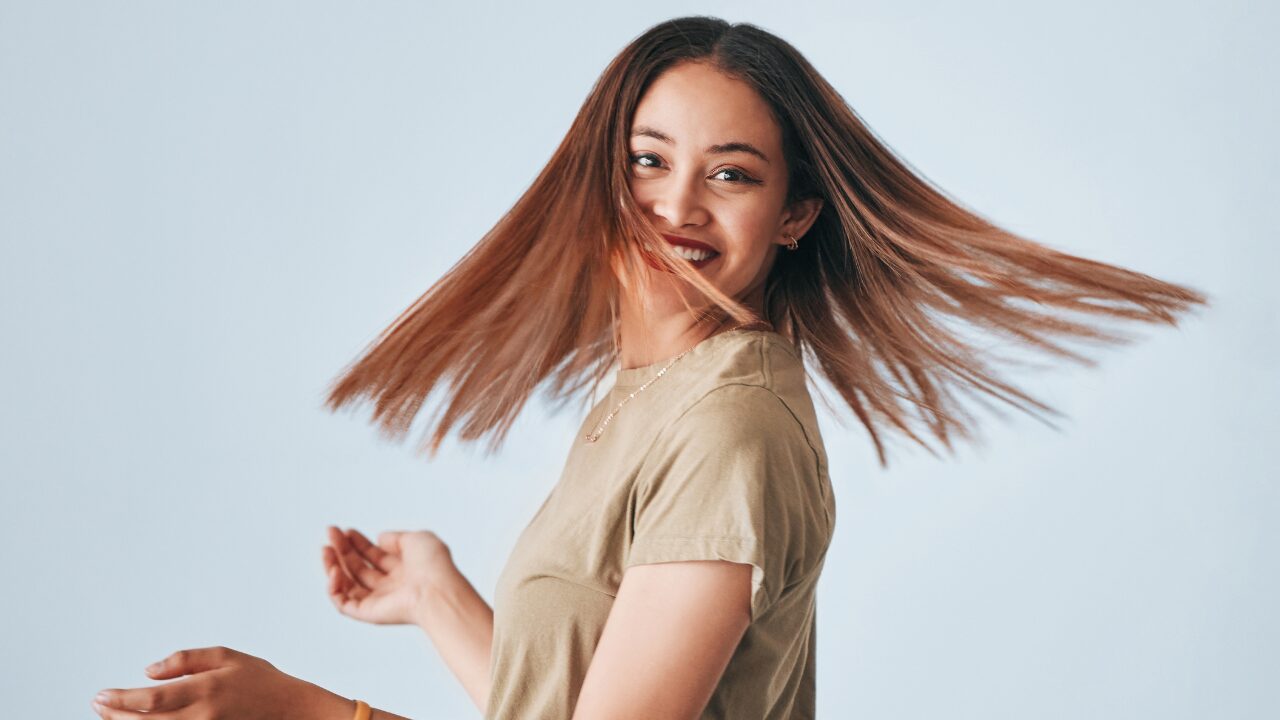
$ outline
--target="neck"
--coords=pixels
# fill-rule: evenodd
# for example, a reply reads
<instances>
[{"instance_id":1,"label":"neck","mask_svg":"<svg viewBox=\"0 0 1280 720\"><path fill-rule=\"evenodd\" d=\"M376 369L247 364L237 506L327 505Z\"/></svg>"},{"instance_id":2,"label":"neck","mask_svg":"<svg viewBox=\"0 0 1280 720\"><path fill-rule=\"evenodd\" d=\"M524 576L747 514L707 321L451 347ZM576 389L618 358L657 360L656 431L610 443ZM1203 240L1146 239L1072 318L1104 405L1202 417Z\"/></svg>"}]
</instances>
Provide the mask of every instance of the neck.
<instances>
[{"instance_id":1,"label":"neck","mask_svg":"<svg viewBox=\"0 0 1280 720\"><path fill-rule=\"evenodd\" d=\"M720 321L713 319L696 322L681 308L680 312L658 315L645 313L624 300L620 309L619 332L621 345L619 360L621 369L629 369L648 365L673 358L711 336L741 325L730 317ZM738 300L754 311L758 316L762 316L763 294L762 288L747 298ZM767 327L767 323L760 323L759 327Z\"/></svg>"}]
</instances>

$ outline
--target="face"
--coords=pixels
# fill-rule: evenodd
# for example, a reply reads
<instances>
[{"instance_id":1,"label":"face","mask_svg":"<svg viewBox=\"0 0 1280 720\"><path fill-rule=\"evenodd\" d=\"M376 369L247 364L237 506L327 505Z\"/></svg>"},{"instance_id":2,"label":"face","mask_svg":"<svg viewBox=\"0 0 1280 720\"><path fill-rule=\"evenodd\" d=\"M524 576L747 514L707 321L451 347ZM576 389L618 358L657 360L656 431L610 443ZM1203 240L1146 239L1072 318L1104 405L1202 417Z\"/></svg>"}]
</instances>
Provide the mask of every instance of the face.
<instances>
[{"instance_id":1,"label":"face","mask_svg":"<svg viewBox=\"0 0 1280 720\"><path fill-rule=\"evenodd\" d=\"M780 129L764 100L749 85L700 62L686 62L673 67L653 81L639 102L631 125L629 185L635 200L653 224L674 246L684 242L716 253L701 261L698 255L686 255L703 276L724 294L741 299L763 284L778 250L788 242L784 232L800 238L816 217L822 201L813 199L786 208L787 174ZM650 268L651 289L668 297L648 298L662 309L681 307L677 293L697 308L700 293L682 280Z\"/></svg>"}]
</instances>

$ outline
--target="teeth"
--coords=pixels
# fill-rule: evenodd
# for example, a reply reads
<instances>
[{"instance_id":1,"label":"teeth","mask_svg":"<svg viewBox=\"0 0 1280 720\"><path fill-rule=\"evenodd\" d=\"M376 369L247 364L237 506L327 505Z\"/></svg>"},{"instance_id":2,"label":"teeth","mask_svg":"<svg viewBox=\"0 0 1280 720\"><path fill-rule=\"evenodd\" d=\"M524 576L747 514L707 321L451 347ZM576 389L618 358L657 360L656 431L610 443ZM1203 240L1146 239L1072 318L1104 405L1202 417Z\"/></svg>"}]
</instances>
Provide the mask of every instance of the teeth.
<instances>
[{"instance_id":1,"label":"teeth","mask_svg":"<svg viewBox=\"0 0 1280 720\"><path fill-rule=\"evenodd\" d=\"M716 253L708 251L696 249L677 245L673 245L673 250L679 255L685 259L695 262L703 260L710 257Z\"/></svg>"}]
</instances>

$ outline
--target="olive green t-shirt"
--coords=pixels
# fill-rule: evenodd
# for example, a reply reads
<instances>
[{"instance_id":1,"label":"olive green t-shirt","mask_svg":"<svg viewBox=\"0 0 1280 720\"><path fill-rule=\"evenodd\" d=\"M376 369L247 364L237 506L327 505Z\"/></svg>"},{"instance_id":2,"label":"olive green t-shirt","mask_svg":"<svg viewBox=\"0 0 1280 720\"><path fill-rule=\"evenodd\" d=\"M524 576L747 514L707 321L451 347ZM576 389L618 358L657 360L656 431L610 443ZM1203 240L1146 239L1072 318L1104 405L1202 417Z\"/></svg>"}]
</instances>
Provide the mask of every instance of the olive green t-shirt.
<instances>
[{"instance_id":1,"label":"olive green t-shirt","mask_svg":"<svg viewBox=\"0 0 1280 720\"><path fill-rule=\"evenodd\" d=\"M490 696L485 716L489 720L569 720L625 570L634 564L720 559L752 565L750 622L700 718L812 719L815 708L816 587L834 527L835 506L824 450L799 353L783 336L771 331L738 329L720 333L698 343L658 379L626 403L593 444L583 439L621 400L656 375L671 360L617 371L614 387L590 410L573 442L562 475L520 536L499 578L495 594Z\"/></svg>"}]
</instances>

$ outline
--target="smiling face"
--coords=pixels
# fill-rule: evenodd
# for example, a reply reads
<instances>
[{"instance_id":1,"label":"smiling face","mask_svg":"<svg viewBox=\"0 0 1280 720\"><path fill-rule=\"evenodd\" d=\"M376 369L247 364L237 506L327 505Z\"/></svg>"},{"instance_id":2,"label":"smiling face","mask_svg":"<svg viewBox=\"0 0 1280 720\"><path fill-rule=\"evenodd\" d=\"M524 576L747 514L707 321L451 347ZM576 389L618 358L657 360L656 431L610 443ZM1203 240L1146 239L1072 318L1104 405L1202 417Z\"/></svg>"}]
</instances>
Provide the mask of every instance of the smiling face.
<instances>
[{"instance_id":1,"label":"smiling face","mask_svg":"<svg viewBox=\"0 0 1280 720\"><path fill-rule=\"evenodd\" d=\"M787 174L780 129L765 101L751 86L702 62L685 62L672 67L655 79L640 99L631 125L629 183L633 197L657 230L679 245L684 239L718 253L703 261L690 260L703 276L725 294L743 300L761 288L780 246L788 243L784 232L800 238L816 217L822 201L808 200L786 208ZM697 308L699 292L681 280L674 283L657 282L649 286L664 297L649 297L659 312L681 307L677 292ZM666 273L650 268L651 281Z\"/></svg>"}]
</instances>

